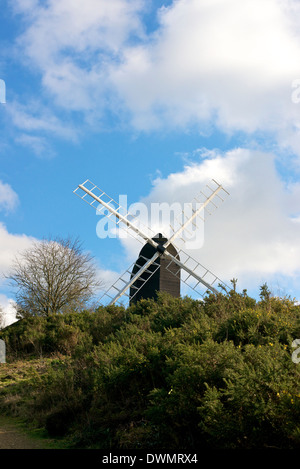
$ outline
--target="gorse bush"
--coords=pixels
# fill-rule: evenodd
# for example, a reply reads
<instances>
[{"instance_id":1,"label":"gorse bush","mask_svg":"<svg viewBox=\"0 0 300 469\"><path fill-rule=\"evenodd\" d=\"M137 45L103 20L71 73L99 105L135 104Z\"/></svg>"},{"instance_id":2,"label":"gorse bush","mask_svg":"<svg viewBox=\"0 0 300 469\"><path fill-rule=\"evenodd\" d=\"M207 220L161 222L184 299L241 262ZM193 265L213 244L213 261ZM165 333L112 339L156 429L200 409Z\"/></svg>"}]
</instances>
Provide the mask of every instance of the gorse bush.
<instances>
[{"instance_id":1,"label":"gorse bush","mask_svg":"<svg viewBox=\"0 0 300 469\"><path fill-rule=\"evenodd\" d=\"M123 324L125 316L125 309L120 307L108 308L99 307L95 312L88 311L84 311L80 313L69 313L62 315L53 314L46 317L27 317L13 324L4 330L0 331L1 338L5 339L8 356L15 359L21 357L40 356L47 356L59 353L69 355L79 348L86 352L94 345L104 341L106 337L117 329Z\"/></svg>"},{"instance_id":2,"label":"gorse bush","mask_svg":"<svg viewBox=\"0 0 300 469\"><path fill-rule=\"evenodd\" d=\"M110 449L141 449L187 450L191 448L300 448L300 366L292 361L292 341L300 336L300 307L288 298L272 298L265 285L261 290L261 301L255 301L244 292L240 294L233 290L227 294L207 295L202 302L187 297L179 300L160 293L157 300L143 300L126 309L121 307L101 307L93 311L40 318L27 318L2 331L0 335L6 342L10 359L25 357L52 357L46 371L39 375L39 379L29 380L23 395L18 387L19 399L18 411L46 429L50 435L68 437L74 446ZM3 410L8 407L8 392L13 393L13 389L4 391L0 404Z\"/></svg>"}]
</instances>

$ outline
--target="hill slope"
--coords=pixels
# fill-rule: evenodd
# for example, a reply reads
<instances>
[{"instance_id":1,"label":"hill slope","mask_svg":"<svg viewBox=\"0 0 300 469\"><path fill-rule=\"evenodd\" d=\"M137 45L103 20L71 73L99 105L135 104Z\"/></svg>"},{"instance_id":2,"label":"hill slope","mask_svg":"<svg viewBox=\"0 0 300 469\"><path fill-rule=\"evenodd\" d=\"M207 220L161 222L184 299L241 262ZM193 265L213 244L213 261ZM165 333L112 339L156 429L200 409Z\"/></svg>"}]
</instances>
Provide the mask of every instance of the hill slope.
<instances>
[{"instance_id":1,"label":"hill slope","mask_svg":"<svg viewBox=\"0 0 300 469\"><path fill-rule=\"evenodd\" d=\"M245 293L239 294L233 290L227 294L209 295L202 302L188 298L176 299L160 293L157 301L143 300L127 309L118 307L101 307L92 312L83 312L45 318L27 318L0 332L0 337L6 341L8 354L5 376L1 375L0 400L0 411L17 414L36 426L46 429L49 435L68 438L71 445L78 447L180 450L214 448L300 448L300 366L292 360L292 341L300 337L300 308L292 300L284 298L272 298L267 291L262 289L261 301L257 302Z\"/></svg>"}]
</instances>

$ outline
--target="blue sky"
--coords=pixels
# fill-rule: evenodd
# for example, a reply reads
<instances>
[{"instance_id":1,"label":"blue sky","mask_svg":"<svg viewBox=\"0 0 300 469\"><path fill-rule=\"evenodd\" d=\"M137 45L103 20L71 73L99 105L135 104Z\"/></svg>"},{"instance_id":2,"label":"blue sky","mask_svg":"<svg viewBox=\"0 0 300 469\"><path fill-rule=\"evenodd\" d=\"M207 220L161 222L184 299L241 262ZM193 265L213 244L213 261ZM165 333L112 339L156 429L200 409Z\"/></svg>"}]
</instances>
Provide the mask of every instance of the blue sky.
<instances>
[{"instance_id":1,"label":"blue sky","mask_svg":"<svg viewBox=\"0 0 300 469\"><path fill-rule=\"evenodd\" d=\"M140 246L125 241L97 238L96 227L100 217L72 193L77 185L89 178L115 199L125 193L129 203L142 202L150 206L153 201L170 202L191 200L213 177L231 193L224 204L206 223L203 247L190 253L227 283L238 277L238 287L257 297L262 284L266 281L274 294L288 295L299 299L300 263L300 105L297 92L300 75L300 2L296 0L146 0L47 0L1 0L0 77L6 84L6 104L0 104L0 272L6 275L17 252L30 246L31 242L49 236L78 236L86 249L96 257L100 275L107 283L123 272L135 258ZM0 303L7 312L14 295L3 278L0 284Z\"/></svg>"}]
</instances>

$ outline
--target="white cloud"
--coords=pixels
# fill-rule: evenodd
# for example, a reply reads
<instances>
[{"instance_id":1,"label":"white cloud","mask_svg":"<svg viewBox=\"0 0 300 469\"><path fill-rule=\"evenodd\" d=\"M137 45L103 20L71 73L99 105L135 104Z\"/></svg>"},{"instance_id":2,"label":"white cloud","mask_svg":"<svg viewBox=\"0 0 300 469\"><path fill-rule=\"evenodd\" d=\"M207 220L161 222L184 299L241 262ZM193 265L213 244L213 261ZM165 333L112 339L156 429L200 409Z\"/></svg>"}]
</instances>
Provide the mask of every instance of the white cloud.
<instances>
[{"instance_id":1,"label":"white cloud","mask_svg":"<svg viewBox=\"0 0 300 469\"><path fill-rule=\"evenodd\" d=\"M8 325L15 321L15 303L13 299L8 296L7 291L8 290L6 278L10 271L14 258L23 250L29 248L32 243L35 239L24 234L21 235L9 233L5 225L0 221L0 286L2 290L0 294L0 306L4 313L5 325Z\"/></svg>"},{"instance_id":2,"label":"white cloud","mask_svg":"<svg viewBox=\"0 0 300 469\"><path fill-rule=\"evenodd\" d=\"M10 185L1 181L0 182L0 211L3 210L6 212L10 212L11 211L15 208L18 203L18 196L14 190L12 189Z\"/></svg>"},{"instance_id":3,"label":"white cloud","mask_svg":"<svg viewBox=\"0 0 300 469\"><path fill-rule=\"evenodd\" d=\"M160 11L160 26L152 41L139 47L128 48L122 65L115 68L111 76L133 115L135 125L142 128L165 125L184 126L214 119L215 123L224 131L241 130L249 132L260 130L276 130L290 124L290 120L299 123L299 110L291 100L291 90L292 80L300 75L299 57L300 53L299 33L295 32L291 20L296 8L299 15L299 5L294 2L278 0L226 0L203 1L191 0L180 0Z\"/></svg>"},{"instance_id":4,"label":"white cloud","mask_svg":"<svg viewBox=\"0 0 300 469\"><path fill-rule=\"evenodd\" d=\"M45 4L33 2L31 6L24 8L24 1L16 1L14 7L18 13L26 13L31 25L21 37L28 55L35 61L38 66L48 68L48 63L56 59L63 58L65 49L76 52L84 52L88 54L96 50L111 51L118 51L132 33L142 34L142 27L138 15L145 3L143 0L79 0L75 3L71 0L60 2L50 0Z\"/></svg>"},{"instance_id":5,"label":"white cloud","mask_svg":"<svg viewBox=\"0 0 300 469\"><path fill-rule=\"evenodd\" d=\"M5 225L0 221L0 278L8 274L11 267L14 257L21 251L29 247L35 239L24 234L15 234L9 233Z\"/></svg>"},{"instance_id":6,"label":"white cloud","mask_svg":"<svg viewBox=\"0 0 300 469\"><path fill-rule=\"evenodd\" d=\"M24 15L25 29L18 42L23 57L41 73L42 84L58 106L73 111L82 111L87 119L102 119L108 109L121 117L123 112L131 114L131 122L136 128L145 130L164 127L183 127L195 125L201 130L211 124L226 132L242 131L249 132L263 131L274 132L281 145L291 147L296 153L300 152L300 129L299 106L292 102L292 82L300 77L300 35L298 26L300 6L297 0L243 0L176 0L168 7L157 8L158 25L156 30L146 34L146 27L143 23L143 15L149 6L144 0L85 0L57 2L50 0L45 4L32 0L18 1L13 3L15 11ZM43 128L43 122L29 120L33 126ZM52 131L57 132L56 122L52 122Z\"/></svg>"},{"instance_id":7,"label":"white cloud","mask_svg":"<svg viewBox=\"0 0 300 469\"><path fill-rule=\"evenodd\" d=\"M281 180L276 170L275 157L271 154L240 148L224 153L199 151L200 158L196 163L187 165L182 172L170 174L166 179L158 178L154 183L151 193L143 201L149 208L152 202L167 202L171 204L175 201L186 202L191 201L213 178L224 187L230 194L214 213L205 219L204 244L199 248L185 251L228 284L232 278L238 278L240 288L258 288L265 281L270 282L278 289L277 281L288 290L290 286L300 279L300 247L299 243L300 225L293 217L299 217L299 183L287 187ZM136 255L141 246L128 240L122 240L132 260Z\"/></svg>"},{"instance_id":8,"label":"white cloud","mask_svg":"<svg viewBox=\"0 0 300 469\"><path fill-rule=\"evenodd\" d=\"M18 137L16 137L16 142L26 147L30 148L33 152L35 154L38 156L44 157L45 155L50 156L54 154L53 150L50 148L46 138L39 136L24 134L22 134Z\"/></svg>"},{"instance_id":9,"label":"white cloud","mask_svg":"<svg viewBox=\"0 0 300 469\"><path fill-rule=\"evenodd\" d=\"M66 118L57 116L53 110L34 98L28 101L24 104L17 101L11 101L7 109L7 114L16 130L21 132L15 136L15 141L23 146L31 149L33 153L39 157L52 157L55 153L49 140L49 136L55 136L66 141L76 142L82 131L79 127L69 122Z\"/></svg>"},{"instance_id":10,"label":"white cloud","mask_svg":"<svg viewBox=\"0 0 300 469\"><path fill-rule=\"evenodd\" d=\"M72 140L76 140L76 132L71 124L69 127L65 122L63 122L56 116L48 108L43 106L40 102L34 100L25 104L21 104L16 101L11 102L8 108L8 112L15 126L20 129L27 132L34 132L51 133L56 135L61 138Z\"/></svg>"},{"instance_id":11,"label":"white cloud","mask_svg":"<svg viewBox=\"0 0 300 469\"><path fill-rule=\"evenodd\" d=\"M106 69L107 65L119 60L120 50L131 36L143 36L143 29L138 15L145 3L144 0L83 0L58 2L54 0L49 0L45 6L35 2L24 3L19 0L14 6L16 12L24 14L26 19L27 28L19 38L18 43L20 49L25 55L25 60L29 60L42 74L42 82L45 87L55 98L57 104L68 109L84 111L102 107L107 105L103 92L108 86Z\"/></svg>"},{"instance_id":12,"label":"white cloud","mask_svg":"<svg viewBox=\"0 0 300 469\"><path fill-rule=\"evenodd\" d=\"M11 299L6 296L7 295L0 294L0 314L2 311L3 315L2 319L3 321L3 325L1 322L0 326L5 327L15 322L16 320L16 303Z\"/></svg>"}]
</instances>

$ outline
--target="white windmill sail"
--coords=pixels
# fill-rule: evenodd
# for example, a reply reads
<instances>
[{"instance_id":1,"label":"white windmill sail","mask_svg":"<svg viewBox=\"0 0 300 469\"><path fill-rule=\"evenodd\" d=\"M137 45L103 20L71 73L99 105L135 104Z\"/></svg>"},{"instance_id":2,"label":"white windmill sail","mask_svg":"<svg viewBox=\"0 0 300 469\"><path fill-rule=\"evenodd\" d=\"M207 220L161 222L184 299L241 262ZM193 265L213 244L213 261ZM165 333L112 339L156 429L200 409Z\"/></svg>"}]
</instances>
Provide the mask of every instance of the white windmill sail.
<instances>
[{"instance_id":1,"label":"white windmill sail","mask_svg":"<svg viewBox=\"0 0 300 469\"><path fill-rule=\"evenodd\" d=\"M131 265L118 279L102 296L99 301L104 301L105 303L112 304L116 303L123 304L122 301L123 296L127 298L132 300L138 292L144 285L160 267L159 263L156 259L147 265L145 264L150 260L141 255L138 260ZM132 275L132 271L135 266L139 267L138 274L136 277ZM139 286L136 288L135 284L138 278L139 282ZM130 288L132 289L130 294L129 295ZM144 267L143 271L140 270ZM134 293L131 292L134 290Z\"/></svg>"},{"instance_id":2,"label":"white windmill sail","mask_svg":"<svg viewBox=\"0 0 300 469\"><path fill-rule=\"evenodd\" d=\"M174 263L172 259L166 267L167 270L174 275L179 277L184 284L190 289L191 289L198 295L203 296L207 290L211 290L214 293L218 293L220 287L223 289L227 290L228 286L218 277L208 269L201 264L196 260L182 250L178 250L178 254L182 262L185 266L189 268L189 271L185 270L181 270L177 264L178 269L174 269Z\"/></svg>"},{"instance_id":3,"label":"white windmill sail","mask_svg":"<svg viewBox=\"0 0 300 469\"><path fill-rule=\"evenodd\" d=\"M102 215L109 219L115 224L118 229L122 230L142 243L148 240L149 235L153 237L155 233L151 229L151 228L142 223L138 217L132 214L119 204L119 203L109 196L92 182L90 180L86 180L85 182L79 185L73 192L84 201L94 208L98 215Z\"/></svg>"},{"instance_id":4,"label":"white windmill sail","mask_svg":"<svg viewBox=\"0 0 300 469\"><path fill-rule=\"evenodd\" d=\"M207 218L212 215L229 194L224 188L213 179L212 178L210 185L207 184L193 199L190 203L184 204L184 209L175 217L173 224L170 224L172 234L176 233L179 228L185 225L185 227L181 234L176 235L175 245L179 248L186 244L186 242L193 238L193 236L199 228L199 219L203 224ZM191 216L197 211L195 218ZM200 210L197 209L202 206L204 207ZM215 189L221 189L217 191L217 193Z\"/></svg>"},{"instance_id":5,"label":"white windmill sail","mask_svg":"<svg viewBox=\"0 0 300 469\"><path fill-rule=\"evenodd\" d=\"M132 275L131 271L128 268L124 273L108 291L104 296L110 299L109 304L113 304L120 300L123 295L129 296L128 292L129 288L135 288L136 282L140 279L140 286L134 294L144 285L159 267L158 257L163 256L169 260L169 269L174 274L173 270L170 266L176 264L178 267L178 273L182 270L185 274L182 280L196 292L198 285L210 290L214 293L218 292L216 284L217 279L222 283L217 277L204 267L181 250L181 256L185 257L184 261L170 253L167 248L182 236L183 232L200 216L206 212L211 214L211 209L218 208L213 199L225 200L220 194L229 194L223 187L214 180L215 187L206 186L209 190L208 196L201 191L202 201L198 203L197 208L192 210L192 214L184 219L179 225L179 227L164 244L157 243L153 237L152 230L148 227L141 225L138 218L123 210L121 206L93 183L88 179L84 183L79 185L73 192L90 205L96 209L98 213L106 209L108 212L103 214L109 218L111 217L117 226L123 226L129 234L133 236L140 241L148 243L155 248L155 252L152 258L146 260L140 267L136 274ZM196 264L192 267L188 265L192 261ZM99 203L101 206L99 210Z\"/></svg>"}]
</instances>

